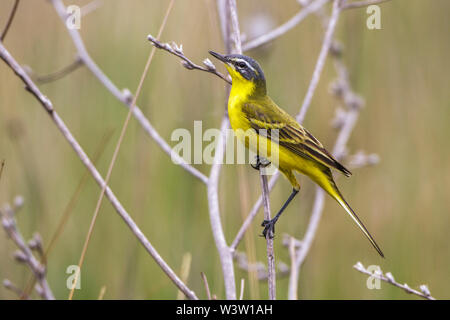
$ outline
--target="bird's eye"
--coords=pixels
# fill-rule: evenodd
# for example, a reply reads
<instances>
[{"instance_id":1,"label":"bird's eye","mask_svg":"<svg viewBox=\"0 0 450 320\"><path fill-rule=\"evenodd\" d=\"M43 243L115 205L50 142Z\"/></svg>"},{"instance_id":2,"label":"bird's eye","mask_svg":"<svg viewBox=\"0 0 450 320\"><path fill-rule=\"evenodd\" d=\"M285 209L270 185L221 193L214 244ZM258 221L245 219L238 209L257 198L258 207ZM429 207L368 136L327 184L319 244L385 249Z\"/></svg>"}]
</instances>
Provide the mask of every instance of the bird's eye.
<instances>
[{"instance_id":1,"label":"bird's eye","mask_svg":"<svg viewBox=\"0 0 450 320\"><path fill-rule=\"evenodd\" d=\"M240 68L245 68L246 66L246 64L244 62L240 61L238 63L237 61L237 66Z\"/></svg>"}]
</instances>

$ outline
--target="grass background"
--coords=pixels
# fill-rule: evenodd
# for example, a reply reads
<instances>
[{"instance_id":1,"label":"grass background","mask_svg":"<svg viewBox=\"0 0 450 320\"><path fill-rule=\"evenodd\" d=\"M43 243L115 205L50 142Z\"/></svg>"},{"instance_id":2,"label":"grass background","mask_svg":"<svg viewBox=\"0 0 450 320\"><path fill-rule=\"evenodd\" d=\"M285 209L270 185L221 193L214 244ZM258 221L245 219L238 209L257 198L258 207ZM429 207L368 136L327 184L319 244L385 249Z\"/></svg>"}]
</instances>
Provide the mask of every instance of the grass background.
<instances>
[{"instance_id":1,"label":"grass background","mask_svg":"<svg viewBox=\"0 0 450 320\"><path fill-rule=\"evenodd\" d=\"M386 259L381 260L338 205L328 197L317 235L300 275L299 297L309 299L415 299L396 288L383 283L380 290L367 290L365 276L351 268L359 260L365 265L378 264L385 271L391 271L398 281L415 287L426 282L435 298L449 298L450 171L449 124L450 115L449 58L450 3L445 0L396 0L381 5L382 30L367 30L365 8L342 12L336 35L345 47L344 57L354 89L365 98L366 103L348 145L350 153L362 150L380 155L381 161L377 166L356 170L351 179L340 178L338 183L347 199L362 218L385 252ZM206 297L199 272L206 272L212 292L224 298L220 263L211 233L204 185L172 162L133 120L128 130L112 175L110 185L122 203L170 266L179 272L183 254L192 253L192 264L188 284L202 298ZM17 217L21 230L27 239L36 231L48 242L85 169L43 110L4 63L0 63L0 157L7 161L0 185L0 204L11 200L20 193L25 199L25 205ZM105 298L146 299L170 299L176 296L176 289L132 235L108 202L104 201L87 254L81 278L81 290L76 291L75 298L96 299L102 286L106 286ZM96 11L83 18L80 32L92 57L117 86L135 91L151 46L145 38L148 33L156 34L168 3L162 0L108 0ZM203 129L219 127L225 101L224 82L212 76L184 69L173 56L157 51L138 104L162 136L169 141L171 133L176 128L192 129L194 120L203 120ZM113 133L97 167L104 176L127 111L84 67L61 80L40 86L88 154L93 156L107 131ZM269 46L249 53L261 63L268 80L268 90L273 99L292 115L297 113L309 83L321 44L323 32L318 18L310 16L304 22ZM64 26L48 0L23 0L20 4L16 17L4 44L18 61L29 66L38 74L47 74L72 62L76 52ZM208 50L223 51L214 0L178 0L175 5L161 39L183 44L186 55L199 62L206 58ZM93 180L89 179L49 260L48 280L57 298L64 299L68 296L66 267L77 263L100 190ZM227 241L231 242L248 211L260 193L258 174L248 166L224 165L220 183L221 213ZM296 1L245 0L238 3L241 30L249 37L265 28L283 23L300 9ZM328 60L304 125L331 150L336 134L330 125L338 102L328 93L329 84L336 76L332 64ZM281 233L288 233L300 238L307 226L315 186L302 176L302 191L277 225L276 260L289 263L288 251L281 246ZM8 278L21 287L25 286L30 273L10 258L15 246L0 231L0 279ZM256 260L265 261L265 242L259 238L261 214L252 225L252 236L240 244L239 250L255 249ZM267 285L263 282L249 285L247 273L236 268L236 279L246 278L245 298L267 298ZM272 210L281 206L291 189L285 180L278 183L271 197ZM13 2L4 0L0 4L0 27L4 26ZM278 298L287 298L287 277L276 280ZM14 299L15 295L1 287L0 299ZM84 5L89 1L64 1L68 4ZM198 169L207 174L208 165L198 165Z\"/></svg>"}]
</instances>

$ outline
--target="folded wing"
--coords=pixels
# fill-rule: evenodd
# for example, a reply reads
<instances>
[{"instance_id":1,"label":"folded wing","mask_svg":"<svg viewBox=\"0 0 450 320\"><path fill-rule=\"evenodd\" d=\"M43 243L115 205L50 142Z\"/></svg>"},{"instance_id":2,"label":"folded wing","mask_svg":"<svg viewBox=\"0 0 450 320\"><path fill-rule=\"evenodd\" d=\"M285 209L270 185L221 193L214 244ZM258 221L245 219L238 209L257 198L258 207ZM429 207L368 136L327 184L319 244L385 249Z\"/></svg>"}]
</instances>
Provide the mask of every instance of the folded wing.
<instances>
[{"instance_id":1,"label":"folded wing","mask_svg":"<svg viewBox=\"0 0 450 320\"><path fill-rule=\"evenodd\" d=\"M318 162L327 167L337 169L345 175L350 176L351 172L338 162L323 146L315 137L299 124L298 124L294 118L281 109L271 100L266 100L261 102L247 103L243 105L242 109L251 126L257 133L270 139L275 136L273 130L278 130L278 138L274 139L279 145L304 158Z\"/></svg>"}]
</instances>

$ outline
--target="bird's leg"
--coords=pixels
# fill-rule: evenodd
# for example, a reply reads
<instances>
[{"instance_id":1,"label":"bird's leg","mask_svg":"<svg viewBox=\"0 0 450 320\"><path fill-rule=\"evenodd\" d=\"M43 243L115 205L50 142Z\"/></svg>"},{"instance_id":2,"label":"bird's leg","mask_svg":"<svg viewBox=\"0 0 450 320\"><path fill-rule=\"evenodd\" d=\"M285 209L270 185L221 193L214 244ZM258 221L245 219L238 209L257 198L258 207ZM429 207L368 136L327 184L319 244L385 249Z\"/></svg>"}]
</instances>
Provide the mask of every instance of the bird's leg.
<instances>
[{"instance_id":1,"label":"bird's leg","mask_svg":"<svg viewBox=\"0 0 450 320\"><path fill-rule=\"evenodd\" d=\"M296 189L293 189L292 193L279 211L273 219L269 220L264 220L261 225L262 227L263 225L264 229L262 233L262 235L266 238L268 232L269 234L269 238L273 238L275 230L274 231L275 224L281 215L288 205L297 194L300 191Z\"/></svg>"},{"instance_id":2,"label":"bird's leg","mask_svg":"<svg viewBox=\"0 0 450 320\"><path fill-rule=\"evenodd\" d=\"M260 167L268 167L266 166L270 165L270 161L265 158L261 157L258 155L256 155L255 160L255 164L251 163L252 168L257 169L255 170L260 170Z\"/></svg>"}]
</instances>

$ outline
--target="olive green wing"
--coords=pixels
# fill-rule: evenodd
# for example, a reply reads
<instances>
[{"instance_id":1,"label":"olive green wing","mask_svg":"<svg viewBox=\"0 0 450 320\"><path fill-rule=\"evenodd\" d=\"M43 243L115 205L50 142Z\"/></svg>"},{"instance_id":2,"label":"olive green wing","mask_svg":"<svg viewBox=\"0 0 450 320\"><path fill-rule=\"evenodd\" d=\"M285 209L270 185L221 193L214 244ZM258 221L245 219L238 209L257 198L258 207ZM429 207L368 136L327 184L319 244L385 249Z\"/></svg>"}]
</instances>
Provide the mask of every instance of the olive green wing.
<instances>
[{"instance_id":1,"label":"olive green wing","mask_svg":"<svg viewBox=\"0 0 450 320\"><path fill-rule=\"evenodd\" d=\"M315 137L299 124L296 120L283 110L278 107L273 101L269 99L243 104L242 110L253 129L259 134L273 140L290 151L306 159L315 161L327 167L337 169L347 176L351 176L351 172L338 162L323 146ZM277 130L277 138L274 130Z\"/></svg>"}]
</instances>

